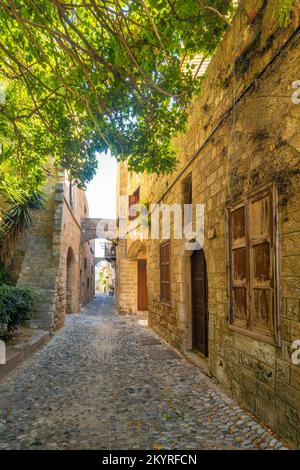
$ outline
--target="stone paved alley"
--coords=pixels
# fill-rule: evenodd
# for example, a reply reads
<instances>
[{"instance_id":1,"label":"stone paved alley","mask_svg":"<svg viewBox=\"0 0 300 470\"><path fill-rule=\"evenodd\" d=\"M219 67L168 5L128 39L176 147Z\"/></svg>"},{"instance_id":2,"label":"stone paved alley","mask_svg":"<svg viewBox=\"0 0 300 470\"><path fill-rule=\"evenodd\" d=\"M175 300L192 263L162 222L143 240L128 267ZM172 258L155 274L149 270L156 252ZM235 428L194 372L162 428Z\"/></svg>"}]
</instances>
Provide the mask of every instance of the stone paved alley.
<instances>
[{"instance_id":1,"label":"stone paved alley","mask_svg":"<svg viewBox=\"0 0 300 470\"><path fill-rule=\"evenodd\" d=\"M212 449L250 449L283 448L283 444L279 442L244 412L195 366L179 356L134 317L120 317L115 313L112 297L98 296L77 316L68 316L65 328L59 331L49 344L35 354L3 380L0 386L1 417L0 422L0 448L5 449Z\"/></svg>"}]
</instances>

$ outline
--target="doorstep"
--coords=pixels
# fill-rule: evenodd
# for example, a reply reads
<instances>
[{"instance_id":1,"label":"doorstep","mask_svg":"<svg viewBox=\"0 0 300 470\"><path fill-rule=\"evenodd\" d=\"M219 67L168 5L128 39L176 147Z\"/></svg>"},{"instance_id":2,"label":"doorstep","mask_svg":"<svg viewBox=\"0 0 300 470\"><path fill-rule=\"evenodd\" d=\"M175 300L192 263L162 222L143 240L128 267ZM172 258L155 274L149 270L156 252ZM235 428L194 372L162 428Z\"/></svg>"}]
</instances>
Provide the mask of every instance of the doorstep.
<instances>
[{"instance_id":1,"label":"doorstep","mask_svg":"<svg viewBox=\"0 0 300 470\"><path fill-rule=\"evenodd\" d=\"M20 339L20 342L14 341L15 344L10 344L10 340L6 344L6 364L0 364L0 380L17 366L30 356L39 348L45 345L51 338L48 331L40 330L31 330L32 334L28 337L24 339ZM16 335L17 338L17 332Z\"/></svg>"},{"instance_id":2,"label":"doorstep","mask_svg":"<svg viewBox=\"0 0 300 470\"><path fill-rule=\"evenodd\" d=\"M208 359L203 357L195 352L193 351L188 351L184 352L184 355L188 361L192 363L196 366L206 375L210 377L212 377L212 375L209 370L209 366Z\"/></svg>"}]
</instances>

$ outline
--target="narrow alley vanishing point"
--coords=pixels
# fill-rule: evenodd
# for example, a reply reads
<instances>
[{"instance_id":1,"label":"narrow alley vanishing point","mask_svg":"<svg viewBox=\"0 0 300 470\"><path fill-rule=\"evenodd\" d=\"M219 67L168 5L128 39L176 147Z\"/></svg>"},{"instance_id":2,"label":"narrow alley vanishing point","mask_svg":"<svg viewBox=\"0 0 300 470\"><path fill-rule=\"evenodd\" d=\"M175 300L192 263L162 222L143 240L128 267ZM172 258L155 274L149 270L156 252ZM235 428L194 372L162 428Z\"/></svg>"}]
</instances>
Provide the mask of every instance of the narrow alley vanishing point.
<instances>
[{"instance_id":1,"label":"narrow alley vanishing point","mask_svg":"<svg viewBox=\"0 0 300 470\"><path fill-rule=\"evenodd\" d=\"M15 369L0 386L0 405L2 412L0 423L0 448L23 449L213 449L284 449L284 445L243 411L206 376L146 328L137 315L120 317L116 314L112 297L99 295L76 316L68 316L65 328L59 331L50 343L22 365Z\"/></svg>"}]
</instances>

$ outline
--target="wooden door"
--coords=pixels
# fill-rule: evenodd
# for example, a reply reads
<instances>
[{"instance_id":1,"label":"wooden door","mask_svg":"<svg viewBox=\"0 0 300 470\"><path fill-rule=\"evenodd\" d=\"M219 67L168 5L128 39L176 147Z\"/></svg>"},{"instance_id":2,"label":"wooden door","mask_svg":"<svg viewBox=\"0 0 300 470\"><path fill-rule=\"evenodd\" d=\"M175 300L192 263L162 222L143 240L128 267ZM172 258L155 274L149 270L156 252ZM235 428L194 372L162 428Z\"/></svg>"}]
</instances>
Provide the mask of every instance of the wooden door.
<instances>
[{"instance_id":1,"label":"wooden door","mask_svg":"<svg viewBox=\"0 0 300 470\"><path fill-rule=\"evenodd\" d=\"M203 250L198 250L193 253L191 261L192 295L192 333L193 348L195 349L205 356L208 354L208 323L207 300L207 290L206 267L205 259Z\"/></svg>"},{"instance_id":2,"label":"wooden door","mask_svg":"<svg viewBox=\"0 0 300 470\"><path fill-rule=\"evenodd\" d=\"M147 261L145 260L138 260L138 307L138 311L144 311L148 310L148 303L147 282Z\"/></svg>"}]
</instances>

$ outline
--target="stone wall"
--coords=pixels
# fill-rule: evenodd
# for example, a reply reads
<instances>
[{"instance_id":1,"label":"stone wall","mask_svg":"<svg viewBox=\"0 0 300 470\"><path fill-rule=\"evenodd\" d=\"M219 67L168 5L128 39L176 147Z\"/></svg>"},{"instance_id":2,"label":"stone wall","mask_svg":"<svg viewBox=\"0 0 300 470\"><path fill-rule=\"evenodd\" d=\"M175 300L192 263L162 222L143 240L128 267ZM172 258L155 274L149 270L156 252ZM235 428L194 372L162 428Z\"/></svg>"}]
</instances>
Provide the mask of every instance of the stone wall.
<instances>
[{"instance_id":1,"label":"stone wall","mask_svg":"<svg viewBox=\"0 0 300 470\"><path fill-rule=\"evenodd\" d=\"M119 241L117 249L117 259L116 272L120 275L117 275L116 282L116 291L117 305L119 313L123 314L127 314L136 313L137 309L137 271L136 264L135 260L128 259L126 255L126 245L125 241Z\"/></svg>"},{"instance_id":2,"label":"stone wall","mask_svg":"<svg viewBox=\"0 0 300 470\"><path fill-rule=\"evenodd\" d=\"M195 99L191 108L187 132L174 140L174 146L178 151L178 169L172 175L154 176L128 174L119 189L119 194L131 194L140 186L142 200L152 203L163 202L169 204L182 203L182 183L187 174L192 174L193 204L205 204L205 231L204 250L207 264L209 325L208 330L208 367L211 373L242 405L269 425L296 446L300 447L300 366L293 365L291 359L291 347L293 340L300 339L300 239L299 164L300 141L299 130L300 106L292 102L293 82L300 79L300 66L299 3L296 3L289 26L282 28L278 26L275 1L249 0L243 2L249 17L242 11L237 13L231 29L227 32L208 68L201 95ZM279 341L269 341L256 338L230 328L228 321L229 300L228 293L227 249L228 245L226 208L249 190L268 183L274 183L279 193L278 214L279 235L278 242L280 278L278 283L279 311ZM147 248L148 274L149 317L150 326L168 341L183 352L191 349L191 303L190 254L185 250L184 241L171 239L171 300L169 306L160 301L159 240L149 240ZM122 279L122 265L131 270L122 258L126 255L126 247L118 254L118 280Z\"/></svg>"},{"instance_id":3,"label":"stone wall","mask_svg":"<svg viewBox=\"0 0 300 470\"><path fill-rule=\"evenodd\" d=\"M46 197L46 202L43 210L33 214L33 226L24 236L22 243L16 248L19 253L22 246L23 256L18 277L18 285L22 285L30 287L36 290L35 315L37 319L33 322L38 326L46 329L53 326L55 313L56 289L56 277L58 266L58 257L53 255L52 239L55 228L55 222L54 218L56 202L56 174L48 178L44 191Z\"/></svg>"},{"instance_id":4,"label":"stone wall","mask_svg":"<svg viewBox=\"0 0 300 470\"><path fill-rule=\"evenodd\" d=\"M46 196L46 204L44 209L33 215L33 226L24 236L16 250L18 263L13 263L14 272L18 278L18 284L33 288L36 292L35 319L33 323L42 328L52 331L57 329L63 325L67 308L67 298L71 296L71 307L72 313L78 312L81 304L91 298L94 292L94 253L93 242L81 243L81 219L88 216L88 206L85 194L74 186L72 190L72 200L70 200L70 191L64 172L52 169L52 176L48 178L47 182L43 190ZM90 277L89 288L80 289L80 270L83 271L83 281L87 286L87 278ZM73 260L71 279L67 280L68 266L68 254ZM84 258L86 258L86 269L84 269Z\"/></svg>"},{"instance_id":5,"label":"stone wall","mask_svg":"<svg viewBox=\"0 0 300 470\"><path fill-rule=\"evenodd\" d=\"M117 308L119 312L123 314L136 313L137 309L137 272L136 261L127 255L127 241L119 239L116 249L116 277L115 284ZM125 195L127 200L129 188L127 188L128 176L126 165L122 163L118 167L117 190L117 195ZM122 215L119 206L120 201L117 199L117 215L118 217Z\"/></svg>"},{"instance_id":6,"label":"stone wall","mask_svg":"<svg viewBox=\"0 0 300 470\"><path fill-rule=\"evenodd\" d=\"M57 192L61 196L57 196L56 213L55 215L57 228L57 232L53 232L53 244L55 248L54 252L59 256L59 267L56 279L56 304L54 320L54 327L55 329L63 325L65 313L79 313L80 305L87 302L94 295L94 246L93 242L89 241L82 243L81 237L82 233L81 226L81 220L88 216L88 204L84 192L75 187L72 188L72 194L70 198L70 187L63 173L61 174L57 185ZM68 270L68 253L73 259L74 267ZM68 294L71 298L69 309L67 303Z\"/></svg>"},{"instance_id":7,"label":"stone wall","mask_svg":"<svg viewBox=\"0 0 300 470\"><path fill-rule=\"evenodd\" d=\"M80 303L84 304L88 302L94 294L95 288L95 273L94 260L95 246L94 240L85 242L81 245L80 256Z\"/></svg>"}]
</instances>

